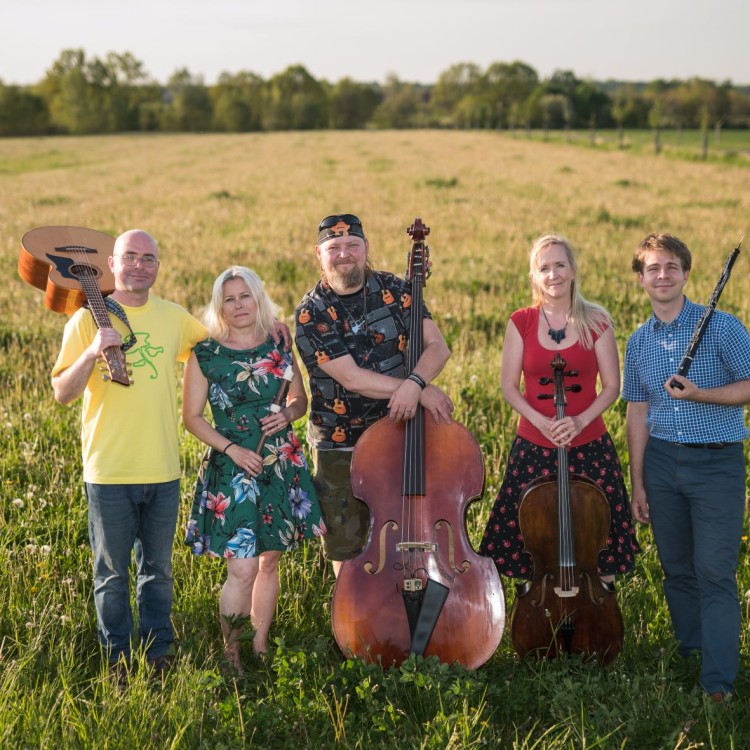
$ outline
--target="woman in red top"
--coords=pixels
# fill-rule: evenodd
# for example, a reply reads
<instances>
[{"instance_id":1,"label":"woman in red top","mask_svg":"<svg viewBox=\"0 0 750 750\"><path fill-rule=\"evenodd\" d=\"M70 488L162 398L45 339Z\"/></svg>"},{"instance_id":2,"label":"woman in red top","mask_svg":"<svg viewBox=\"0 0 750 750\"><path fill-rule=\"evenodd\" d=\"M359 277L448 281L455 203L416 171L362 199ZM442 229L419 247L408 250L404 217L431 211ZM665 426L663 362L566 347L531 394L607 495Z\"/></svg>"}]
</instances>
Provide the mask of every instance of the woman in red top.
<instances>
[{"instance_id":1,"label":"woman in red top","mask_svg":"<svg viewBox=\"0 0 750 750\"><path fill-rule=\"evenodd\" d=\"M507 327L502 357L501 381L504 398L521 415L517 434L509 456L505 476L488 521L479 551L493 559L500 574L523 579L531 578L532 561L524 546L518 522L518 503L528 483L540 476L557 473L557 447L568 446L570 472L592 478L604 491L610 506L611 524L606 548L599 556L599 572L605 581L614 581L614 574L632 571L639 548L634 532L627 493L618 456L601 415L618 397L620 381L618 353L611 318L604 308L584 299L577 283L577 266L571 245L563 236L545 235L536 240L530 252L530 273L534 305L513 313ZM557 351L567 362L566 370L578 371L578 376L565 381L582 385L579 393L567 392L566 417L557 421L554 400L538 400L539 393L552 393L551 386L541 386L538 378L554 376L550 364ZM601 382L601 391L596 392L597 376ZM520 387L523 374L524 390Z\"/></svg>"}]
</instances>

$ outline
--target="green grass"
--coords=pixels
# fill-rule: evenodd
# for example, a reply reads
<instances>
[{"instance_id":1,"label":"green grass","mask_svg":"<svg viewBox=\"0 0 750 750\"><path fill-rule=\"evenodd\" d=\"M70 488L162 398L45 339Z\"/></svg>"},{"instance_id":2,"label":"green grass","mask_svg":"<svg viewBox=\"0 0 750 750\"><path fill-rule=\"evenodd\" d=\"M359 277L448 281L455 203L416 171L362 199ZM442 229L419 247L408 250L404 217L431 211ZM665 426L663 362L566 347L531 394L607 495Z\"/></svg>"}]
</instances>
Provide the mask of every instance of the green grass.
<instances>
[{"instance_id":1,"label":"green grass","mask_svg":"<svg viewBox=\"0 0 750 750\"><path fill-rule=\"evenodd\" d=\"M746 167L750 166L750 133L745 130L722 130L718 138L714 129L708 131L706 159L703 158L701 130L691 129L678 130L671 128L661 128L659 137L662 158L668 160L692 161ZM622 144L615 129L595 129L593 136L589 129L572 130L568 132L561 130L531 130L517 129L510 133L511 137L525 139L552 144L563 144L599 150L625 150L632 154L645 155L654 153L654 131L647 129L624 129Z\"/></svg>"},{"instance_id":2,"label":"green grass","mask_svg":"<svg viewBox=\"0 0 750 750\"><path fill-rule=\"evenodd\" d=\"M160 241L163 261L156 291L196 312L207 302L212 281L225 266L238 261L256 268L286 317L318 276L312 251L318 219L336 210L361 214L378 265L403 274L409 242L404 229L419 215L429 227L434 271L424 295L454 353L439 382L455 398L458 418L471 429L483 450L487 471L485 495L468 511L468 533L476 545L500 480L517 419L498 389L502 340L509 313L528 302L527 249L536 234L560 230L579 244L583 293L608 307L615 319L619 347L648 313L648 304L628 269L632 249L647 231L673 231L696 253L688 292L699 302L708 298L729 252L747 227L750 208L746 169L653 156L649 149L592 148L507 133L410 132L15 139L0 142L0 164L15 165L0 174L0 269L6 281L0 292L0 474L0 746L11 748L60 747L83 748L402 747L592 748L744 748L750 743L750 625L750 553L746 538L741 550L740 591L743 598L742 665L735 702L717 708L697 688L698 666L679 659L663 597L659 566L649 529L638 529L643 552L635 573L621 582L619 597L627 631L623 652L611 671L573 658L554 663L526 663L515 658L507 634L490 662L476 672L415 658L394 671L343 659L329 629L332 577L315 544L283 558L273 654L268 662L255 661L247 648L247 677L236 681L222 676L217 594L224 575L221 561L195 560L179 542L175 546L177 664L162 687L137 663L128 689L118 694L108 681L96 641L90 554L80 473L78 409L55 404L48 381L65 319L44 309L40 293L23 284L15 270L22 233L38 225L80 224L115 234L136 225L151 231ZM750 278L742 253L720 306L750 321ZM201 450L196 440L182 435L184 523ZM626 467L623 405L618 403L604 416Z\"/></svg>"}]
</instances>

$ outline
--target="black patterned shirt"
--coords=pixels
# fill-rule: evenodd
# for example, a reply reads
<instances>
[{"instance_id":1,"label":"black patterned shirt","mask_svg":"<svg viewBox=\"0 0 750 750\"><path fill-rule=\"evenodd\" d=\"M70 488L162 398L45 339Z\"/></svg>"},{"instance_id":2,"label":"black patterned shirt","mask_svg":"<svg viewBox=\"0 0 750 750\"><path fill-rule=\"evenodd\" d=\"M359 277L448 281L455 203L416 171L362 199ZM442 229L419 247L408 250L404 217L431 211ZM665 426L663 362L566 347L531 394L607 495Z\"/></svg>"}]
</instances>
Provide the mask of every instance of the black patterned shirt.
<instances>
[{"instance_id":1,"label":"black patterned shirt","mask_svg":"<svg viewBox=\"0 0 750 750\"><path fill-rule=\"evenodd\" d=\"M320 282L303 298L296 310L296 345L310 377L311 405L308 426L308 443L319 450L352 448L366 428L386 415L388 400L371 399L348 390L320 369L319 364L350 354L358 367L401 379L406 378L406 354L411 316L411 289L406 281L386 272L368 272L365 288L351 295L338 295ZM427 309L423 306L423 317L431 317Z\"/></svg>"}]
</instances>

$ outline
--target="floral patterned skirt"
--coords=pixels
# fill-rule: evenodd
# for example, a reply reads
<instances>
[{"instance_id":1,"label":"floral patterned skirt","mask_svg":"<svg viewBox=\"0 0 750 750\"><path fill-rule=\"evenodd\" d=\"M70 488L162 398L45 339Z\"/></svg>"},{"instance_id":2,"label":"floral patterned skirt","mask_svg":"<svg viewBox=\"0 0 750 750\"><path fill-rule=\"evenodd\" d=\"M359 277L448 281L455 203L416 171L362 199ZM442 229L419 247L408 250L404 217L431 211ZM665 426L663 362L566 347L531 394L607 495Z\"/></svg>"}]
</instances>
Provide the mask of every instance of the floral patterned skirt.
<instances>
[{"instance_id":1,"label":"floral patterned skirt","mask_svg":"<svg viewBox=\"0 0 750 750\"><path fill-rule=\"evenodd\" d=\"M524 551L524 541L519 527L518 505L526 486L536 478L557 473L557 449L540 446L517 436L510 452L504 479L489 517L480 546L480 554L491 557L501 575L526 579L531 579L533 563L530 555ZM602 437L583 445L570 448L568 452L569 468L572 473L588 477L597 483L604 492L610 507L611 521L606 548L599 554L598 571L601 576L630 572L634 567L636 555L640 549L635 533L626 489L618 456L610 436L606 432Z\"/></svg>"},{"instance_id":2,"label":"floral patterned skirt","mask_svg":"<svg viewBox=\"0 0 750 750\"><path fill-rule=\"evenodd\" d=\"M186 532L185 543L191 547L194 554L228 558L250 558L270 550L288 551L297 548L302 540L320 536L326 531L312 480L299 442L291 430L283 437L276 438L275 444L267 443L264 450L265 464L260 476L249 477L227 456L209 448L204 455L196 485L191 513Z\"/></svg>"}]
</instances>

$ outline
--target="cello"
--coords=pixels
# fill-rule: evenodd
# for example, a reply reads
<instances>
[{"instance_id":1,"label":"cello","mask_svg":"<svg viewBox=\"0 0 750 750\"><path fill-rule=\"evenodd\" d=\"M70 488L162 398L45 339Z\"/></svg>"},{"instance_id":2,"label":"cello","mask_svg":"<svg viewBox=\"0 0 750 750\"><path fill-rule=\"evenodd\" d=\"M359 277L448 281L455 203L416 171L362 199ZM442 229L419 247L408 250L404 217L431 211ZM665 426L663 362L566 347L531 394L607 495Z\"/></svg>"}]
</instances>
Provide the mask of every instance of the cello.
<instances>
[{"instance_id":1,"label":"cello","mask_svg":"<svg viewBox=\"0 0 750 750\"><path fill-rule=\"evenodd\" d=\"M345 655L388 666L401 664L411 654L438 657L441 661L475 668L486 662L498 647L505 623L505 605L501 583L493 561L476 553L467 538L465 516L467 505L481 496L484 485L484 463L478 444L466 428L456 422L435 424L419 405L413 418L401 424L385 417L366 430L357 442L352 459L351 480L354 495L370 507L371 521L367 542L359 556L343 563L335 585L332 608L332 625L336 641ZM418 217L408 231L413 241L407 274L412 296L407 362L409 373L415 368L423 349L422 325L423 287L429 265L429 250L423 242L429 230Z\"/></svg>"},{"instance_id":2,"label":"cello","mask_svg":"<svg viewBox=\"0 0 750 750\"><path fill-rule=\"evenodd\" d=\"M605 666L611 665L621 650L623 638L623 622L614 590L605 586L597 572L597 555L605 547L610 525L610 511L604 492L595 482L584 476L570 474L567 447L558 445L558 474L536 478L525 488L519 507L519 523L526 550L533 558L533 577L518 593L512 609L510 628L513 645L519 655L554 658L564 653L595 657ZM565 386L564 377L576 377L577 371L565 371L566 363L558 351L551 363L555 378L540 378L541 385L554 384L554 395L540 394L539 398L554 398L558 421L565 416L565 391L580 391L580 384Z\"/></svg>"}]
</instances>

